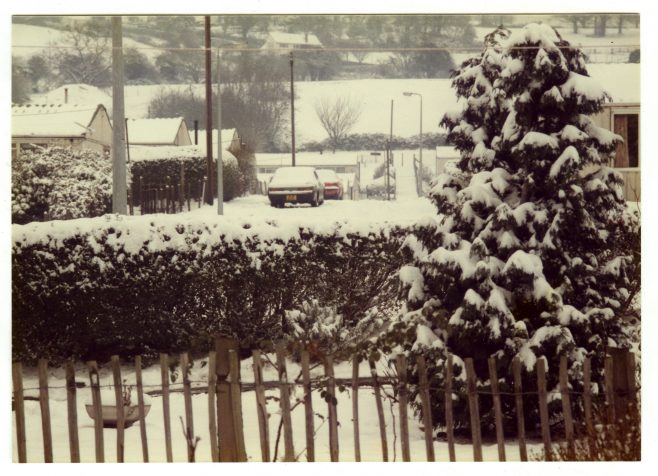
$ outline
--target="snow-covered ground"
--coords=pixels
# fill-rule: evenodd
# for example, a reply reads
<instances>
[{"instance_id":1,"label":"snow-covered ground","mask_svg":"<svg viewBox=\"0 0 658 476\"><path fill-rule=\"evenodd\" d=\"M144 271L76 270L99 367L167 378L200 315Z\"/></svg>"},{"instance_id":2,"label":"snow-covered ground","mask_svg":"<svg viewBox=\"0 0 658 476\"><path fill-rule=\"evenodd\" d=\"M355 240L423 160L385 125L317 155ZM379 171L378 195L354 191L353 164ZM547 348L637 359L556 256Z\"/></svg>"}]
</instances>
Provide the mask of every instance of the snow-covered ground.
<instances>
[{"instance_id":1,"label":"snow-covered ground","mask_svg":"<svg viewBox=\"0 0 658 476\"><path fill-rule=\"evenodd\" d=\"M52 425L53 455L56 462L69 462L66 392L63 369L51 369L49 380L50 409ZM382 461L378 419L373 390L363 386L359 392L359 408L361 455L363 461ZM166 462L162 398L153 396L150 401L151 409L145 420L150 462ZM338 434L341 461L354 461L351 391L337 392ZM261 461L255 391L243 391L242 397L245 443L249 461ZM86 414L85 403L91 399L89 386L77 390L77 406L81 461L95 462L93 420ZM39 402L28 400L25 404L27 439L27 458L29 462L43 462L43 447ZM210 461L208 406L207 393L192 396L195 435L201 437L196 453L196 461ZM171 426L174 461L187 462L186 446L180 419L185 419L183 393L172 392L170 396ZM313 394L314 424L316 429L315 452L317 461L329 461L329 430L327 422L327 404L315 390ZM390 460L401 461L401 454L398 406L385 399L384 408ZM303 405L299 405L292 412L294 447L300 461L306 461L305 448L305 419ZM410 409L409 424L411 461L426 461L424 434ZM142 457L139 423L125 430L125 461L140 462ZM267 402L271 448L273 456L277 429L280 422L280 409L278 401L269 398ZM154 365L143 370L144 391L160 389L160 366ZM105 462L116 462L116 429L104 429ZM190 377L193 387L207 387L207 368L199 360L194 363ZM38 380L34 369L25 369L24 387L26 396L38 396ZM469 441L459 441L455 444L457 461L473 461L473 451ZM253 382L253 370L251 358L241 362L242 382ZM438 461L448 461L447 442L434 441L435 453ZM497 461L497 447L494 442L486 442L483 448L484 460ZM335 373L336 378L351 378L353 372L349 363L336 364ZM511 440L506 443L507 460L519 460L518 446ZM123 366L122 377L128 385L135 385L134 367ZM101 369L101 386L112 385L111 369L107 367ZM276 370L267 364L264 369L264 381L277 381ZM76 381L88 383L88 374L80 364L76 370ZM298 364L288 361L287 366L290 378L298 376L300 370ZM359 369L360 377L370 375L367 363L362 362ZM12 429L13 447L13 460L17 461L15 425ZM304 396L302 387L295 387L293 401ZM266 397L279 397L279 390L267 390ZM540 442L531 442L529 451L540 450ZM179 369L177 383L171 385L171 389L181 389ZM114 393L112 388L106 388L101 397ZM322 376L322 371L315 368L311 376ZM385 375L385 368L380 364L377 374ZM278 455L282 455L284 443L280 441Z\"/></svg>"},{"instance_id":2,"label":"snow-covered ground","mask_svg":"<svg viewBox=\"0 0 658 476\"><path fill-rule=\"evenodd\" d=\"M271 207L268 198L262 195L251 196L238 198L224 204L224 213L226 217L243 220L247 222L251 220L273 220L280 226L309 226L316 223L332 224L330 223L349 221L365 225L385 222L403 225L410 225L428 216L435 215L436 211L430 201L425 198L414 198L401 201L361 200L356 201L348 200L337 201L333 200L326 200L320 207L314 208L307 205L291 206L281 209ZM192 218L216 216L216 206L205 205L200 208L186 213Z\"/></svg>"}]
</instances>

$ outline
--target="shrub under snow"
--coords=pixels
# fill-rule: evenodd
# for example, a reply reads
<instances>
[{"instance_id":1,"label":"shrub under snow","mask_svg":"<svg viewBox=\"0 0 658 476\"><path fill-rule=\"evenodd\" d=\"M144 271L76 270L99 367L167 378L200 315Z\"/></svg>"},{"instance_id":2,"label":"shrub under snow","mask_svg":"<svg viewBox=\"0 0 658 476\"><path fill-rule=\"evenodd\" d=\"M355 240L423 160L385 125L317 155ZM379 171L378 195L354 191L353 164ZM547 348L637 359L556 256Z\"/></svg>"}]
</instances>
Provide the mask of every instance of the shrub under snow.
<instances>
[{"instance_id":1,"label":"shrub under snow","mask_svg":"<svg viewBox=\"0 0 658 476\"><path fill-rule=\"evenodd\" d=\"M86 150L74 150L70 148L53 147L22 151L19 158L12 162L12 222L17 223L25 223L33 221L43 220L45 216L50 219L67 219L99 216L111 211L112 179L111 161L108 155Z\"/></svg>"}]
</instances>

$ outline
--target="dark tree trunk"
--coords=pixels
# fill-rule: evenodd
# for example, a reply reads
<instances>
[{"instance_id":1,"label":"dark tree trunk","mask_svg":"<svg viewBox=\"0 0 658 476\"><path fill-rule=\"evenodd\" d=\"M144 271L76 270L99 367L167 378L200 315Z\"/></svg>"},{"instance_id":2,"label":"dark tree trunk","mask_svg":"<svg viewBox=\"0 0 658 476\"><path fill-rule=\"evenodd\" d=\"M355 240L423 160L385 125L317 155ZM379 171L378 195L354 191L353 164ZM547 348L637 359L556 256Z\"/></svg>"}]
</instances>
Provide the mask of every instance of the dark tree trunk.
<instances>
[{"instance_id":1,"label":"dark tree trunk","mask_svg":"<svg viewBox=\"0 0 658 476\"><path fill-rule=\"evenodd\" d=\"M595 19L597 20L595 24L595 36L600 37L604 37L606 34L607 15L600 15Z\"/></svg>"},{"instance_id":2,"label":"dark tree trunk","mask_svg":"<svg viewBox=\"0 0 658 476\"><path fill-rule=\"evenodd\" d=\"M576 34L578 33L579 29L579 24L578 19L574 18L572 21L573 33Z\"/></svg>"},{"instance_id":3,"label":"dark tree trunk","mask_svg":"<svg viewBox=\"0 0 658 476\"><path fill-rule=\"evenodd\" d=\"M621 34L622 34L623 24L623 15L619 15L618 26L618 33Z\"/></svg>"}]
</instances>

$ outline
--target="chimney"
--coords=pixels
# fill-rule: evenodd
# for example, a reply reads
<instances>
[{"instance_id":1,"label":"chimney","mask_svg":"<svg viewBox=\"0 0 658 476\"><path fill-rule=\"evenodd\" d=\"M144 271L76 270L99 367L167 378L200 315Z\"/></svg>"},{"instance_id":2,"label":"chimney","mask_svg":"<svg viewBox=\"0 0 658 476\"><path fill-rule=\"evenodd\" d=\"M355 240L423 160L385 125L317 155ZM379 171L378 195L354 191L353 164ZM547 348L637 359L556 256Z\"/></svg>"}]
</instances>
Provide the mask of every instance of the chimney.
<instances>
[{"instance_id":1,"label":"chimney","mask_svg":"<svg viewBox=\"0 0 658 476\"><path fill-rule=\"evenodd\" d=\"M64 88L64 103L67 104L68 102L68 88Z\"/></svg>"}]
</instances>

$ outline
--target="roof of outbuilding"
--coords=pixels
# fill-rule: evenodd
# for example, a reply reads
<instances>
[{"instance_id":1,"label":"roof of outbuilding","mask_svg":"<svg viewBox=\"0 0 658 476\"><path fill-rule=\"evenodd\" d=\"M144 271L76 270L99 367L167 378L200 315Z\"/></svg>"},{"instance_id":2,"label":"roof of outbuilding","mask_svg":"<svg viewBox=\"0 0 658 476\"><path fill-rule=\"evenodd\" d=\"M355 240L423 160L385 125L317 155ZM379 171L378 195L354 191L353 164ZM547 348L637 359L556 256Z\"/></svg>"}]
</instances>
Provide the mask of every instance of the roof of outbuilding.
<instances>
[{"instance_id":1,"label":"roof of outbuilding","mask_svg":"<svg viewBox=\"0 0 658 476\"><path fill-rule=\"evenodd\" d=\"M89 131L89 127L94 117L99 110L106 110L102 104L92 107L88 104L81 105L75 104L26 104L12 106L12 136L57 137L80 137Z\"/></svg>"},{"instance_id":2,"label":"roof of outbuilding","mask_svg":"<svg viewBox=\"0 0 658 476\"><path fill-rule=\"evenodd\" d=\"M138 119L129 119L127 124L128 130L128 136L130 144L174 144L181 125L184 121L183 117L178 117L174 118L160 118Z\"/></svg>"}]
</instances>

